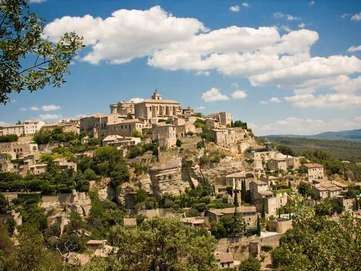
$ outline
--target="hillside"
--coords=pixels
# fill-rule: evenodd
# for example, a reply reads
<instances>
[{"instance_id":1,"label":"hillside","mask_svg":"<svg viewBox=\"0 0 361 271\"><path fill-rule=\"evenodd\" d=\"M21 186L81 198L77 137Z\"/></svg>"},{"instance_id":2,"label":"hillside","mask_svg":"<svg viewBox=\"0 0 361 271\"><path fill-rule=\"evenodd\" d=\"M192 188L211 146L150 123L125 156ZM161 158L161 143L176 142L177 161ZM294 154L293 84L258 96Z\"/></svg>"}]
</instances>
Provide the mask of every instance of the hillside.
<instances>
[{"instance_id":1,"label":"hillside","mask_svg":"<svg viewBox=\"0 0 361 271\"><path fill-rule=\"evenodd\" d=\"M332 140L337 140L354 141L361 142L361 129L356 129L352 130L349 130L326 132L321 133L313 135L274 135L264 136L268 138L270 137L275 138L273 137L286 138L302 138L311 139Z\"/></svg>"},{"instance_id":2,"label":"hillside","mask_svg":"<svg viewBox=\"0 0 361 271\"><path fill-rule=\"evenodd\" d=\"M361 142L353 141L342 140L338 140L320 139L308 138L280 136L267 136L266 138L273 143L285 145L291 148L299 154L307 150L321 150L329 153L338 159L342 160L357 161L361 161Z\"/></svg>"},{"instance_id":3,"label":"hillside","mask_svg":"<svg viewBox=\"0 0 361 271\"><path fill-rule=\"evenodd\" d=\"M337 140L346 140L357 141L361 141L361 129L356 129L358 130L349 130L333 132L326 132L311 136L310 137L317 139Z\"/></svg>"}]
</instances>

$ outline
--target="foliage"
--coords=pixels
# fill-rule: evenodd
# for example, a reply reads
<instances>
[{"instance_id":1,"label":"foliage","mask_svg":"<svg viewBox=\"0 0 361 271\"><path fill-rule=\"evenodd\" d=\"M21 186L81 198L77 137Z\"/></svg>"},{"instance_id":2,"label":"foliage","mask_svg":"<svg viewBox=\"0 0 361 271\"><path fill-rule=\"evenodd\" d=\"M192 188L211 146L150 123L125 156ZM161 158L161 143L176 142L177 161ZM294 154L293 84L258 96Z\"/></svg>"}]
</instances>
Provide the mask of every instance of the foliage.
<instances>
[{"instance_id":1,"label":"foliage","mask_svg":"<svg viewBox=\"0 0 361 271\"><path fill-rule=\"evenodd\" d=\"M330 216L334 214L335 213L340 214L343 212L344 208L342 204L336 199L325 199L316 205L315 208L316 215L321 216L326 216L326 215Z\"/></svg>"},{"instance_id":2,"label":"foliage","mask_svg":"<svg viewBox=\"0 0 361 271\"><path fill-rule=\"evenodd\" d=\"M208 271L215 270L215 262L213 254L215 246L215 241L205 230L197 229L187 226L176 220L164 219L155 219L143 222L139 227L132 229L127 229L123 227L117 227L113 229L110 235L111 244L120 248L115 256L108 260L108 270L146 271L149 270Z\"/></svg>"},{"instance_id":3,"label":"foliage","mask_svg":"<svg viewBox=\"0 0 361 271\"><path fill-rule=\"evenodd\" d=\"M239 121L241 120L237 120L233 122L232 120L231 127L239 127L245 129L247 129L247 123L245 122Z\"/></svg>"},{"instance_id":4,"label":"foliage","mask_svg":"<svg viewBox=\"0 0 361 271\"><path fill-rule=\"evenodd\" d=\"M261 264L258 259L253 257L250 257L244 261L241 262L239 270L242 271L259 271L261 267Z\"/></svg>"},{"instance_id":5,"label":"foliage","mask_svg":"<svg viewBox=\"0 0 361 271\"><path fill-rule=\"evenodd\" d=\"M306 216L299 216L294 222L293 229L287 232L280 240L280 246L272 252L273 265L285 271L292 270L326 271L327 270L361 270L361 262L356 260L361 253L361 221L348 215L342 217L337 221L331 220L326 216L321 216L310 215Z\"/></svg>"},{"instance_id":6,"label":"foliage","mask_svg":"<svg viewBox=\"0 0 361 271\"><path fill-rule=\"evenodd\" d=\"M295 154L293 150L288 146L284 145L277 145L277 147L276 147L278 151L285 155L295 156Z\"/></svg>"},{"instance_id":7,"label":"foliage","mask_svg":"<svg viewBox=\"0 0 361 271\"><path fill-rule=\"evenodd\" d=\"M246 225L244 219L237 213L233 214L235 215L229 216L222 216L219 221L220 222L214 223L212 225L211 232L213 236L214 236L218 239L223 238L236 238L240 237L245 234L246 230Z\"/></svg>"},{"instance_id":8,"label":"foliage","mask_svg":"<svg viewBox=\"0 0 361 271\"><path fill-rule=\"evenodd\" d=\"M205 121L201 119L198 118L194 123L195 127L198 128L204 129L205 127Z\"/></svg>"},{"instance_id":9,"label":"foliage","mask_svg":"<svg viewBox=\"0 0 361 271\"><path fill-rule=\"evenodd\" d=\"M152 151L153 155L156 155L157 151L157 145L153 143L147 143L149 144L141 143L131 147L130 148L128 152L127 157L131 159L142 155L146 152L148 151Z\"/></svg>"},{"instance_id":10,"label":"foliage","mask_svg":"<svg viewBox=\"0 0 361 271\"><path fill-rule=\"evenodd\" d=\"M298 191L302 196L306 197L310 197L314 199L318 198L315 192L315 191L309 183L301 182L298 187Z\"/></svg>"},{"instance_id":11,"label":"foliage","mask_svg":"<svg viewBox=\"0 0 361 271\"><path fill-rule=\"evenodd\" d=\"M179 139L176 140L176 145L177 147L181 147L182 143L183 142Z\"/></svg>"},{"instance_id":12,"label":"foliage","mask_svg":"<svg viewBox=\"0 0 361 271\"><path fill-rule=\"evenodd\" d=\"M16 142L18 140L18 136L14 134L10 134L12 135L8 135L0 136L0 143L9 142Z\"/></svg>"},{"instance_id":13,"label":"foliage","mask_svg":"<svg viewBox=\"0 0 361 271\"><path fill-rule=\"evenodd\" d=\"M46 130L42 129L34 135L34 141L38 144L61 143L68 142L70 142L79 138L78 137L75 133L71 132L63 132L62 128L56 128L52 130Z\"/></svg>"},{"instance_id":14,"label":"foliage","mask_svg":"<svg viewBox=\"0 0 361 271\"><path fill-rule=\"evenodd\" d=\"M206 128L204 128L203 127L202 132L200 136L208 142L214 142L216 141L215 134L214 132Z\"/></svg>"},{"instance_id":15,"label":"foliage","mask_svg":"<svg viewBox=\"0 0 361 271\"><path fill-rule=\"evenodd\" d=\"M214 164L216 164L220 162L222 158L226 157L225 156L224 154L217 150L216 150L208 153L206 153L201 157L200 158L200 165L203 166L208 166Z\"/></svg>"},{"instance_id":16,"label":"foliage","mask_svg":"<svg viewBox=\"0 0 361 271\"><path fill-rule=\"evenodd\" d=\"M89 217L87 221L92 230L93 237L96 239L104 239L107 235L112 226L117 225L122 225L123 221L124 213L115 203L108 200L102 201L99 199L96 193L91 193L91 200L92 204Z\"/></svg>"},{"instance_id":17,"label":"foliage","mask_svg":"<svg viewBox=\"0 0 361 271\"><path fill-rule=\"evenodd\" d=\"M37 270L41 271L50 270L62 270L62 266L60 258L58 254L49 251L45 249L44 245L44 241L42 235L35 229L30 226L28 227L23 227L20 232L18 239L19 245L11 252L6 261L6 270L13 271L22 271Z\"/></svg>"},{"instance_id":18,"label":"foliage","mask_svg":"<svg viewBox=\"0 0 361 271\"><path fill-rule=\"evenodd\" d=\"M35 91L49 85L60 87L64 82L64 74L68 71L68 67L77 50L82 47L82 39L74 33L67 33L56 43L51 42L43 37L43 24L35 13L30 12L28 6L28 1L22 0L6 0L0 2L0 103L7 103L10 93L26 90Z\"/></svg>"}]
</instances>

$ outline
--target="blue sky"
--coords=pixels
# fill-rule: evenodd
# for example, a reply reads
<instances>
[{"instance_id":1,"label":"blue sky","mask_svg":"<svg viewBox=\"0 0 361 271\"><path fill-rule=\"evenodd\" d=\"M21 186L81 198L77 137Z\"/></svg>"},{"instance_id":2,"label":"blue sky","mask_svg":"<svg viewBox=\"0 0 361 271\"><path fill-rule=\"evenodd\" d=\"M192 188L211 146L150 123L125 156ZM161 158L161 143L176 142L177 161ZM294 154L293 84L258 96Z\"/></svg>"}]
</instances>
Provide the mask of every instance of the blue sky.
<instances>
[{"instance_id":1,"label":"blue sky","mask_svg":"<svg viewBox=\"0 0 361 271\"><path fill-rule=\"evenodd\" d=\"M70 67L71 73L66 77L67 83L61 88L48 87L36 93L25 93L12 95L12 102L0 108L0 121L8 123L26 119L42 119L50 121L98 112L109 112L109 104L134 97L148 97L155 88L159 89L163 97L179 100L184 106L191 106L202 112L231 111L235 119L247 121L258 134L309 134L330 130L361 128L361 1L345 1L327 0L303 1L299 0L235 1L210 0L206 1L183 0L179 1L67 0L34 0L30 7L46 21L45 34L55 42L64 32L74 30L84 37L87 46Z\"/></svg>"}]
</instances>

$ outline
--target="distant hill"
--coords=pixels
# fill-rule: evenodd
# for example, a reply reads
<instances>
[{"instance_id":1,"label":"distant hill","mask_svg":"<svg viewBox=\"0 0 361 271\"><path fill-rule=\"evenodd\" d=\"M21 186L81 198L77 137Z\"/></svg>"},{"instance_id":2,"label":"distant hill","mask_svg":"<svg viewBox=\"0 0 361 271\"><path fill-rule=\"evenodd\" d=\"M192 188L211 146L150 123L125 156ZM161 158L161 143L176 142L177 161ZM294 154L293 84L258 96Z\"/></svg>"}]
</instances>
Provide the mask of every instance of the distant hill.
<instances>
[{"instance_id":1,"label":"distant hill","mask_svg":"<svg viewBox=\"0 0 361 271\"><path fill-rule=\"evenodd\" d=\"M306 137L284 136L266 136L266 138L273 143L288 146L295 151L299 156L303 151L317 150L321 150L329 153L336 158L341 160L345 160L361 162L361 140L341 140L321 139Z\"/></svg>"},{"instance_id":2,"label":"distant hill","mask_svg":"<svg viewBox=\"0 0 361 271\"><path fill-rule=\"evenodd\" d=\"M360 141L361 143L361 129L356 129L354 130L349 130L330 132L325 132L313 135L274 135L266 136L264 137L271 138L279 137L296 138L304 138L313 139L334 140L341 140L356 141Z\"/></svg>"},{"instance_id":3,"label":"distant hill","mask_svg":"<svg viewBox=\"0 0 361 271\"><path fill-rule=\"evenodd\" d=\"M312 138L322 139L333 140L346 140L361 141L361 129L356 129L358 130L349 130L333 132L325 132L310 137Z\"/></svg>"}]
</instances>

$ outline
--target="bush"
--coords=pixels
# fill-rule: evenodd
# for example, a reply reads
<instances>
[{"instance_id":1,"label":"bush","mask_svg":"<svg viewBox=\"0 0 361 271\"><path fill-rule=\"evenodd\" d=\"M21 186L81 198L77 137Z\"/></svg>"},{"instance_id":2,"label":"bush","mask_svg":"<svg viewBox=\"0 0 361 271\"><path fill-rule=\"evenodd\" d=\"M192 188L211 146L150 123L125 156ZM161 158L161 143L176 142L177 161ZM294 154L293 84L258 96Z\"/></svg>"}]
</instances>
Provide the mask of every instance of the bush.
<instances>
[{"instance_id":1,"label":"bush","mask_svg":"<svg viewBox=\"0 0 361 271\"><path fill-rule=\"evenodd\" d=\"M0 136L0 143L10 142L14 142L18 140L18 136L14 134L10 134L12 135L8 135Z\"/></svg>"}]
</instances>

